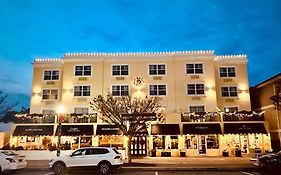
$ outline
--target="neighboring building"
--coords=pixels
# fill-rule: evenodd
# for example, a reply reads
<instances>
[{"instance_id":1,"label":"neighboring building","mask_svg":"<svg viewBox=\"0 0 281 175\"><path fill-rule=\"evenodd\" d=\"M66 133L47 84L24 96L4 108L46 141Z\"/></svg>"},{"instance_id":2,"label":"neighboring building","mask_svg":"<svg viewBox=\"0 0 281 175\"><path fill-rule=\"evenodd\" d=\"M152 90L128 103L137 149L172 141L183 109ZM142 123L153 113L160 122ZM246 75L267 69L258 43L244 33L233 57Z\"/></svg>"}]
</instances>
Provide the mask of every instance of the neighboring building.
<instances>
[{"instance_id":1,"label":"neighboring building","mask_svg":"<svg viewBox=\"0 0 281 175\"><path fill-rule=\"evenodd\" d=\"M166 119L164 124L154 123L144 132L134 137L132 143L132 153L138 155L145 155L153 149L157 149L157 157L164 150L170 150L173 156L178 156L180 151L185 151L187 156L194 156L202 154L209 155L221 155L223 150L228 149L230 154L234 154L235 149L239 147L246 154L253 153L255 148L261 148L263 152L270 148L270 136L267 132L267 123L260 118L251 118L251 121L242 114L236 118L231 115L233 111L251 110L250 101L247 70L247 59L245 55L222 56L215 55L213 51L187 51L182 52L159 52L137 53L91 53L65 54L62 59L36 59L33 63L34 70L32 86L32 92L30 109L31 115L24 120L26 124L17 124L11 144L17 146L21 145L25 148L47 149L42 142L56 144L57 115L48 118L44 115L36 116L36 113L53 115L58 113L57 108L64 109L62 113L72 115L63 115L64 119L62 126L62 143L73 149L83 146L115 146L121 149L125 149L126 138L122 135L116 127L102 123L97 114L88 106L91 99L98 95L106 95L108 90L115 96L121 96L130 93L135 97L154 96L159 96L165 113ZM207 114L203 112L215 112L219 110L229 111L229 115ZM37 123L30 125L27 121Z\"/></svg>"},{"instance_id":2,"label":"neighboring building","mask_svg":"<svg viewBox=\"0 0 281 175\"><path fill-rule=\"evenodd\" d=\"M279 111L277 107L270 98L274 96L279 98L280 104L281 100L281 73L278 74L270 78L251 88L250 89L252 108L254 110L261 110L265 111L265 118L269 123L271 139L272 147L274 151L279 151L281 148L281 115L280 111L281 109L279 105Z\"/></svg>"}]
</instances>

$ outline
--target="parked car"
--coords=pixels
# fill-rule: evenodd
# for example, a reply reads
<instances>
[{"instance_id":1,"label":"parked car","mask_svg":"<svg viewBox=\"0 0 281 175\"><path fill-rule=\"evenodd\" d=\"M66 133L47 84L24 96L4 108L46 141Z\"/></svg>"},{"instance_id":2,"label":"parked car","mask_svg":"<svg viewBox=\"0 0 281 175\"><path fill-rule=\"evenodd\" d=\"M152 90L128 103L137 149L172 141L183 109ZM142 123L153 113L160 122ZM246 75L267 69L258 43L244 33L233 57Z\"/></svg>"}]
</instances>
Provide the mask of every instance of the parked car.
<instances>
[{"instance_id":1,"label":"parked car","mask_svg":"<svg viewBox=\"0 0 281 175\"><path fill-rule=\"evenodd\" d=\"M15 152L9 151L0 150L0 173L4 171L12 170L16 170L24 168L27 166L27 163L24 157L25 156L21 156Z\"/></svg>"},{"instance_id":2,"label":"parked car","mask_svg":"<svg viewBox=\"0 0 281 175\"><path fill-rule=\"evenodd\" d=\"M281 151L277 152L279 153L271 154L269 154L258 157L256 163L255 161L254 165L262 168L266 168L275 169L280 168L281 171Z\"/></svg>"},{"instance_id":3,"label":"parked car","mask_svg":"<svg viewBox=\"0 0 281 175\"><path fill-rule=\"evenodd\" d=\"M91 167L97 168L98 172L101 174L108 174L113 170L118 169L122 166L123 162L122 160L122 156L115 148L107 147L85 147L74 151L73 153L69 155L56 157L49 162L49 168L53 170L56 175L63 174L65 174L64 173L66 169L75 168L93 168Z\"/></svg>"}]
</instances>

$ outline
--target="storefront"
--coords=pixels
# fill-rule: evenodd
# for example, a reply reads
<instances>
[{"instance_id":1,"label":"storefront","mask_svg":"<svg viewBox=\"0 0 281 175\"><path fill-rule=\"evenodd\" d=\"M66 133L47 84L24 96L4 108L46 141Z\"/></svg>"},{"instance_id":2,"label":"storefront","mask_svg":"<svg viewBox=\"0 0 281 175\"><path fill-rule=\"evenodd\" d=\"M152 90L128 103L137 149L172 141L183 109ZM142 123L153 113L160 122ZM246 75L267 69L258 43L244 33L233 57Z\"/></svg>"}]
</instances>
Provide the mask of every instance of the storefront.
<instances>
[{"instance_id":1,"label":"storefront","mask_svg":"<svg viewBox=\"0 0 281 175\"><path fill-rule=\"evenodd\" d=\"M151 151L156 151L156 156L158 157L163 156L167 157L172 156L179 156L179 139L180 131L179 124L152 124L151 127L151 135L149 141L150 142L149 147Z\"/></svg>"},{"instance_id":2,"label":"storefront","mask_svg":"<svg viewBox=\"0 0 281 175\"><path fill-rule=\"evenodd\" d=\"M61 144L62 148L61 149L65 150L76 149L81 147L85 147L92 146L92 139L94 132L94 126L92 125L62 125L61 128ZM58 126L56 131L56 135L58 135Z\"/></svg>"},{"instance_id":3,"label":"storefront","mask_svg":"<svg viewBox=\"0 0 281 175\"><path fill-rule=\"evenodd\" d=\"M259 150L263 153L271 149L270 136L267 131L264 123L263 122L259 123L258 122L254 123L248 122L239 123L235 123L231 122L233 123L224 123L224 135L221 140L221 145L222 149L225 149L229 151L230 155L235 155L235 151L240 150L241 150L242 155L245 154L252 155L254 154L256 150Z\"/></svg>"},{"instance_id":4,"label":"storefront","mask_svg":"<svg viewBox=\"0 0 281 175\"><path fill-rule=\"evenodd\" d=\"M125 148L126 143L125 142L125 137L124 137L122 132L117 126L111 125L106 125L100 124L102 125L97 125L96 136L98 139L98 145L96 146L113 147L114 147L118 149L119 150L124 150Z\"/></svg>"},{"instance_id":5,"label":"storefront","mask_svg":"<svg viewBox=\"0 0 281 175\"><path fill-rule=\"evenodd\" d=\"M218 156L219 154L219 137L222 133L222 129L221 128L220 123L191 123L187 124L183 124L183 139L185 143L182 151L185 151L187 156L196 156L201 155Z\"/></svg>"},{"instance_id":6,"label":"storefront","mask_svg":"<svg viewBox=\"0 0 281 175\"><path fill-rule=\"evenodd\" d=\"M54 130L54 125L19 125L21 126L16 126L16 127L12 136L10 140L10 146L16 149L35 150L43 150L47 149L52 145Z\"/></svg>"}]
</instances>

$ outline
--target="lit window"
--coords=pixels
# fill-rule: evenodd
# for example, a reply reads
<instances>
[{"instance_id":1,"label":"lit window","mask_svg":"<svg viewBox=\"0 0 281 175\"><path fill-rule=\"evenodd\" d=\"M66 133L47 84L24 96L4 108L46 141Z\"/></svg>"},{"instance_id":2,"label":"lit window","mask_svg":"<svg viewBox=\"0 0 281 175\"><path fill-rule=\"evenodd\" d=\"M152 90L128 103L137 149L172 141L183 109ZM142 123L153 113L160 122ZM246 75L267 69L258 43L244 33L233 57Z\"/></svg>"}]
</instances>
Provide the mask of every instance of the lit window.
<instances>
[{"instance_id":1,"label":"lit window","mask_svg":"<svg viewBox=\"0 0 281 175\"><path fill-rule=\"evenodd\" d=\"M203 64L186 64L186 74L203 74Z\"/></svg>"},{"instance_id":2,"label":"lit window","mask_svg":"<svg viewBox=\"0 0 281 175\"><path fill-rule=\"evenodd\" d=\"M90 65L87 65L83 66L75 66L75 76L91 76L91 66Z\"/></svg>"},{"instance_id":3,"label":"lit window","mask_svg":"<svg viewBox=\"0 0 281 175\"><path fill-rule=\"evenodd\" d=\"M77 114L88 114L88 110L90 110L86 107L87 108L81 107L75 107L74 109L74 113Z\"/></svg>"},{"instance_id":4,"label":"lit window","mask_svg":"<svg viewBox=\"0 0 281 175\"><path fill-rule=\"evenodd\" d=\"M238 96L237 91L237 87L221 87L221 93L222 97L237 97Z\"/></svg>"},{"instance_id":5,"label":"lit window","mask_svg":"<svg viewBox=\"0 0 281 175\"><path fill-rule=\"evenodd\" d=\"M166 68L164 67L167 67L163 64L158 64L160 65L156 64L154 65L149 65L149 75L165 75L166 73Z\"/></svg>"},{"instance_id":6,"label":"lit window","mask_svg":"<svg viewBox=\"0 0 281 175\"><path fill-rule=\"evenodd\" d=\"M219 147L218 140L218 136L216 135L207 135L207 149L218 149Z\"/></svg>"},{"instance_id":7,"label":"lit window","mask_svg":"<svg viewBox=\"0 0 281 175\"><path fill-rule=\"evenodd\" d=\"M84 96L90 96L90 92L91 90L90 86L74 86L74 95L75 97Z\"/></svg>"},{"instance_id":8,"label":"lit window","mask_svg":"<svg viewBox=\"0 0 281 175\"><path fill-rule=\"evenodd\" d=\"M195 113L200 112L205 112L205 107L203 106L190 106L190 112L192 113L197 112Z\"/></svg>"},{"instance_id":9,"label":"lit window","mask_svg":"<svg viewBox=\"0 0 281 175\"><path fill-rule=\"evenodd\" d=\"M128 75L129 73L129 66L127 65L113 65L112 68L112 74L113 76L117 76Z\"/></svg>"},{"instance_id":10,"label":"lit window","mask_svg":"<svg viewBox=\"0 0 281 175\"><path fill-rule=\"evenodd\" d=\"M166 94L166 85L150 85L149 88L149 92L150 96L165 96Z\"/></svg>"},{"instance_id":11,"label":"lit window","mask_svg":"<svg viewBox=\"0 0 281 175\"><path fill-rule=\"evenodd\" d=\"M112 88L112 95L115 96L127 96L129 93L129 89L128 85L113 85Z\"/></svg>"},{"instance_id":12,"label":"lit window","mask_svg":"<svg viewBox=\"0 0 281 175\"><path fill-rule=\"evenodd\" d=\"M44 73L44 80L59 80L59 70L45 70Z\"/></svg>"},{"instance_id":13,"label":"lit window","mask_svg":"<svg viewBox=\"0 0 281 175\"><path fill-rule=\"evenodd\" d=\"M188 84L187 87L187 94L190 95L204 95L204 84Z\"/></svg>"},{"instance_id":14,"label":"lit window","mask_svg":"<svg viewBox=\"0 0 281 175\"><path fill-rule=\"evenodd\" d=\"M45 89L44 88L43 93L42 99L45 100L57 100L58 98L58 90L56 89Z\"/></svg>"},{"instance_id":15,"label":"lit window","mask_svg":"<svg viewBox=\"0 0 281 175\"><path fill-rule=\"evenodd\" d=\"M221 67L220 69L219 67L220 73L220 77L236 77L236 74L235 67Z\"/></svg>"}]
</instances>

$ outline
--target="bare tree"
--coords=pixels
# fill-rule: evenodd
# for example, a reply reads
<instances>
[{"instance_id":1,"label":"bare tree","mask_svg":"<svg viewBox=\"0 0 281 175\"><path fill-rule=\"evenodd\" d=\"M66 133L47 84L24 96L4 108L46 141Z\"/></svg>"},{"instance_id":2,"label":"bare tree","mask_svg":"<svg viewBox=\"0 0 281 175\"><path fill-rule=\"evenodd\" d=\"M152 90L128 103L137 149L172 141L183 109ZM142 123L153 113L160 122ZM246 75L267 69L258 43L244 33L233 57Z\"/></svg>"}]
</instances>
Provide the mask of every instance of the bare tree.
<instances>
[{"instance_id":1,"label":"bare tree","mask_svg":"<svg viewBox=\"0 0 281 175\"><path fill-rule=\"evenodd\" d=\"M8 95L3 93L4 92L0 91L0 120L8 111L12 110L16 105L17 107L17 103L13 104L9 104L7 100Z\"/></svg>"},{"instance_id":2,"label":"bare tree","mask_svg":"<svg viewBox=\"0 0 281 175\"><path fill-rule=\"evenodd\" d=\"M281 107L281 81L278 81L274 83L274 92L275 90L274 94L276 95L271 96L270 99L272 100L275 107L277 111L280 111Z\"/></svg>"},{"instance_id":3,"label":"bare tree","mask_svg":"<svg viewBox=\"0 0 281 175\"><path fill-rule=\"evenodd\" d=\"M155 120L162 121L164 117L163 113L160 111L162 106L160 105L159 98L157 97L133 98L130 94L126 96L117 97L113 97L109 92L105 97L99 95L93 99L90 104L93 109L101 114L100 118L104 122L116 126L122 131L124 135L128 137L127 148L128 163L132 163L131 148L131 140L133 136L141 130L145 126L147 127L151 121Z\"/></svg>"}]
</instances>

